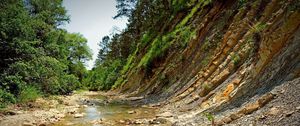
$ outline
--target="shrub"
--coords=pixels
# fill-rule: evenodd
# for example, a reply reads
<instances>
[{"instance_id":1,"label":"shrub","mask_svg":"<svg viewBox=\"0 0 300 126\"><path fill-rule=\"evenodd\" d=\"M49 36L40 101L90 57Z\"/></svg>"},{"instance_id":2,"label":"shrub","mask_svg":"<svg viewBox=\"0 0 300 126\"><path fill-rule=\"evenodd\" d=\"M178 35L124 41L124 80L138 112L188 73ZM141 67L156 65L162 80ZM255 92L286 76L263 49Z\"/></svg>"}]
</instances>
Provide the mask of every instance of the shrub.
<instances>
[{"instance_id":1,"label":"shrub","mask_svg":"<svg viewBox=\"0 0 300 126\"><path fill-rule=\"evenodd\" d=\"M40 90L39 90L36 88L32 86L25 86L27 87L23 88L18 97L18 100L22 103L27 102L31 102L38 98L39 97L41 97L41 93Z\"/></svg>"},{"instance_id":2,"label":"shrub","mask_svg":"<svg viewBox=\"0 0 300 126\"><path fill-rule=\"evenodd\" d=\"M238 54L235 54L231 55L231 58L235 66L239 64L240 60L241 60Z\"/></svg>"},{"instance_id":3,"label":"shrub","mask_svg":"<svg viewBox=\"0 0 300 126\"><path fill-rule=\"evenodd\" d=\"M14 95L4 90L0 89L0 108L4 108L8 105L12 103L16 103L16 99L15 99Z\"/></svg>"}]
</instances>

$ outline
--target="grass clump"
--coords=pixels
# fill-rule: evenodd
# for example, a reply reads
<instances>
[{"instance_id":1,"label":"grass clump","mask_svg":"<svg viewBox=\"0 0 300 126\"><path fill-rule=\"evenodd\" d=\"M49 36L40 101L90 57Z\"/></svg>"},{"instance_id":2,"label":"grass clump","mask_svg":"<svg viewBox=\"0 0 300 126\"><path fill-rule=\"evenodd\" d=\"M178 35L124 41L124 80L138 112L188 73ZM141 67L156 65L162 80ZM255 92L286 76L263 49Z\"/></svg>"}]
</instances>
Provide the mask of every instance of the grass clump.
<instances>
[{"instance_id":1,"label":"grass clump","mask_svg":"<svg viewBox=\"0 0 300 126\"><path fill-rule=\"evenodd\" d=\"M251 31L254 33L259 33L264 29L266 28L267 24L265 23L260 22L256 23L252 28L251 26Z\"/></svg>"},{"instance_id":2,"label":"grass clump","mask_svg":"<svg viewBox=\"0 0 300 126\"><path fill-rule=\"evenodd\" d=\"M215 126L214 117L214 115L210 113L203 113L204 116L210 121L212 126Z\"/></svg>"},{"instance_id":3,"label":"grass clump","mask_svg":"<svg viewBox=\"0 0 300 126\"><path fill-rule=\"evenodd\" d=\"M149 50L141 60L139 64L138 63L138 67L143 67L147 69L149 68L150 69L152 61L156 58L164 56L173 43L177 42L182 48L185 48L190 40L193 38L195 38L196 32L196 30L192 31L190 27L183 27L181 28L177 28L177 29L162 36L159 36L154 39L150 46L150 48Z\"/></svg>"},{"instance_id":4,"label":"grass clump","mask_svg":"<svg viewBox=\"0 0 300 126\"><path fill-rule=\"evenodd\" d=\"M189 14L175 27L179 27L178 28L185 26L183 25L186 25L190 18L191 19L197 11L201 8L202 8L207 5L211 3L213 1L211 0L199 0L199 2L194 6Z\"/></svg>"},{"instance_id":5,"label":"grass clump","mask_svg":"<svg viewBox=\"0 0 300 126\"><path fill-rule=\"evenodd\" d=\"M21 90L23 91L21 91L19 96L18 99L21 103L30 102L32 102L36 99L42 96L41 94L42 94L38 89L32 86L27 86L23 89Z\"/></svg>"},{"instance_id":6,"label":"grass clump","mask_svg":"<svg viewBox=\"0 0 300 126\"><path fill-rule=\"evenodd\" d=\"M205 82L202 86L204 90L210 90L212 88L211 84L206 83Z\"/></svg>"},{"instance_id":7,"label":"grass clump","mask_svg":"<svg viewBox=\"0 0 300 126\"><path fill-rule=\"evenodd\" d=\"M236 54L231 55L231 59L233 62L235 66L239 64L240 60L241 60L239 55L235 53Z\"/></svg>"}]
</instances>

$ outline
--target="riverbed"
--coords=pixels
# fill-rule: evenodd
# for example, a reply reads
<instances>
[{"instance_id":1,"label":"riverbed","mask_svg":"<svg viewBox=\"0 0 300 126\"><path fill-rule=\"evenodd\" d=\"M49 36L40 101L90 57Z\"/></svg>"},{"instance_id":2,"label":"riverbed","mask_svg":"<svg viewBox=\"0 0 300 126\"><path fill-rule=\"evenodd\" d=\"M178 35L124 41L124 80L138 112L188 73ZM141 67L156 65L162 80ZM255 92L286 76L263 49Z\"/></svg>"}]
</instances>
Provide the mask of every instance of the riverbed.
<instances>
[{"instance_id":1,"label":"riverbed","mask_svg":"<svg viewBox=\"0 0 300 126\"><path fill-rule=\"evenodd\" d=\"M74 115L68 115L60 121L51 126L66 126L70 125L75 126L106 126L110 125L113 126L136 125L157 125L168 126L168 121L156 118L156 114L158 113L158 109L156 108L144 107L131 104L127 102L112 101L108 102L108 98L100 94L96 95L88 95L89 100L81 101L81 106L85 106L79 109L77 112L81 114L80 117L74 117Z\"/></svg>"},{"instance_id":2,"label":"riverbed","mask_svg":"<svg viewBox=\"0 0 300 126\"><path fill-rule=\"evenodd\" d=\"M43 98L39 99L32 103L34 107L29 109L25 107L18 107L18 105L11 106L8 111L15 113L12 115L5 115L0 118L0 126L21 126L25 125L30 126L119 126L132 125L145 126L152 125L167 126L171 125L168 121L164 119L157 116L159 113L159 108L147 107L147 105L138 105L133 102L129 100L119 99L114 99L112 100L109 96L105 96L105 93L97 92L83 91L85 92L77 92L71 95L67 96L57 96L50 98Z\"/></svg>"}]
</instances>

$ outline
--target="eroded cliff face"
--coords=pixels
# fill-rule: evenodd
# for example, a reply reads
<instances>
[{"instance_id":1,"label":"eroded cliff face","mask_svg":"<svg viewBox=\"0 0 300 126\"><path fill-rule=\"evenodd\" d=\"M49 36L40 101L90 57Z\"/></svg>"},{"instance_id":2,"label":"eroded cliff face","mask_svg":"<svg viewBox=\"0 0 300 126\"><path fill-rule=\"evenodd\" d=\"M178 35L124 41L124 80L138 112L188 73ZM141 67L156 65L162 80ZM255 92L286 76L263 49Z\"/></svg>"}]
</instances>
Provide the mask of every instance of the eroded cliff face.
<instances>
[{"instance_id":1,"label":"eroded cliff face","mask_svg":"<svg viewBox=\"0 0 300 126\"><path fill-rule=\"evenodd\" d=\"M133 65L124 76L124 81L121 87L118 88L114 91L130 96L142 96L146 99L142 101L151 103L153 106L158 105L162 107L164 111L170 111L179 117L170 119L176 122L176 120L185 120L177 125L190 124L189 120L194 120L204 112L211 112L215 117L215 124L227 124L239 119L258 110L276 98L278 94L274 93L275 87L281 86L300 77L300 0L294 0L285 1L281 0L263 0L241 1L230 0L228 1L215 1L208 5L196 5L191 9L191 13L195 12L186 24L196 33L191 38L185 48L178 48L173 43L165 56L154 60L150 72L137 66L145 55L145 50L138 53ZM172 29L189 15L179 14L177 18L174 18L168 26ZM296 86L299 86L298 81Z\"/></svg>"}]
</instances>

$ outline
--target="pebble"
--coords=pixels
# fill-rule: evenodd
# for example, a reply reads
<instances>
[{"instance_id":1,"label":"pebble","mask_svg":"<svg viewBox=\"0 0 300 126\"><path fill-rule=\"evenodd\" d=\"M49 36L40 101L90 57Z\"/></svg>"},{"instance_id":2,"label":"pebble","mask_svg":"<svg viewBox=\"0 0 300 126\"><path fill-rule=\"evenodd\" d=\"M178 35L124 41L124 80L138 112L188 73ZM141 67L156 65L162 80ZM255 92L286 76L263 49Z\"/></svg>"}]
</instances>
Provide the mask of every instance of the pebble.
<instances>
[{"instance_id":1,"label":"pebble","mask_svg":"<svg viewBox=\"0 0 300 126\"><path fill-rule=\"evenodd\" d=\"M81 118L85 115L79 113L77 114L75 114L74 117L77 118Z\"/></svg>"},{"instance_id":2,"label":"pebble","mask_svg":"<svg viewBox=\"0 0 300 126\"><path fill-rule=\"evenodd\" d=\"M173 117L172 113L168 112L163 113L156 116L158 117Z\"/></svg>"},{"instance_id":3,"label":"pebble","mask_svg":"<svg viewBox=\"0 0 300 126\"><path fill-rule=\"evenodd\" d=\"M23 126L33 126L33 124L29 122L25 122L24 121Z\"/></svg>"},{"instance_id":4,"label":"pebble","mask_svg":"<svg viewBox=\"0 0 300 126\"><path fill-rule=\"evenodd\" d=\"M294 112L295 111L290 111L286 113L286 117L287 117L291 116Z\"/></svg>"},{"instance_id":5,"label":"pebble","mask_svg":"<svg viewBox=\"0 0 300 126\"><path fill-rule=\"evenodd\" d=\"M274 107L270 109L268 113L270 115L277 115L280 111L278 108Z\"/></svg>"},{"instance_id":6,"label":"pebble","mask_svg":"<svg viewBox=\"0 0 300 126\"><path fill-rule=\"evenodd\" d=\"M124 120L119 120L120 123L123 124L127 121Z\"/></svg>"},{"instance_id":7,"label":"pebble","mask_svg":"<svg viewBox=\"0 0 300 126\"><path fill-rule=\"evenodd\" d=\"M126 113L131 114L133 114L137 112L135 111L129 111Z\"/></svg>"}]
</instances>

